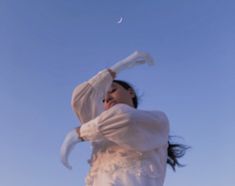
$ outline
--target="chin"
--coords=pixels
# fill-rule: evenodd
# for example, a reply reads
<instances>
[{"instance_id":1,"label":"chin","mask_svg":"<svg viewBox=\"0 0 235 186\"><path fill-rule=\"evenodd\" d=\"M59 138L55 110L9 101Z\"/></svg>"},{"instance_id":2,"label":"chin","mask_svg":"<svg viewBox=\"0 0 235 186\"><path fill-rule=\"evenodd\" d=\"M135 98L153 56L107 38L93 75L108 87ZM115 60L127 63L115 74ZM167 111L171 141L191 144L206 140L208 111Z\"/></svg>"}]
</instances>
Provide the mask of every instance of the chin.
<instances>
[{"instance_id":1,"label":"chin","mask_svg":"<svg viewBox=\"0 0 235 186\"><path fill-rule=\"evenodd\" d=\"M119 103L112 103L107 107L104 109L107 110L111 108L117 104Z\"/></svg>"}]
</instances>

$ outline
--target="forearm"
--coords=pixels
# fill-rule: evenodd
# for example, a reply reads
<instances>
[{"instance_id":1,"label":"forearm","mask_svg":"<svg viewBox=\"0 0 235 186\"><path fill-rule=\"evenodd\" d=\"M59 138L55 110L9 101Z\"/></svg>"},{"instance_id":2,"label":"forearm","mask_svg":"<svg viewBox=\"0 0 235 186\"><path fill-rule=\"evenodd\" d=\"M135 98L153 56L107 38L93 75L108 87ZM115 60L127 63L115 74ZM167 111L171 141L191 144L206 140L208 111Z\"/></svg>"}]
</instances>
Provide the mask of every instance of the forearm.
<instances>
[{"instance_id":1,"label":"forearm","mask_svg":"<svg viewBox=\"0 0 235 186\"><path fill-rule=\"evenodd\" d=\"M124 104L118 104L113 107L109 110L104 112L96 119L85 124L81 127L80 134L83 139L90 141L95 141L105 139L113 142L121 146L139 151L146 151L154 149L166 144L168 140L169 124L165 114L159 111L145 111L137 110L128 106Z\"/></svg>"},{"instance_id":2,"label":"forearm","mask_svg":"<svg viewBox=\"0 0 235 186\"><path fill-rule=\"evenodd\" d=\"M98 124L99 116L97 117L96 118L89 121L83 124L81 127L77 128L77 131L81 139L85 140L86 141L90 141L94 142L95 141L99 141L103 139L104 139L104 138L98 129Z\"/></svg>"},{"instance_id":3,"label":"forearm","mask_svg":"<svg viewBox=\"0 0 235 186\"><path fill-rule=\"evenodd\" d=\"M74 111L80 120L82 124L85 123L99 115L103 110L103 105L102 100L105 94L108 90L111 85L112 81L115 76L115 73L110 70L106 69L97 74L87 81L76 87L73 92L71 102L72 107Z\"/></svg>"}]
</instances>

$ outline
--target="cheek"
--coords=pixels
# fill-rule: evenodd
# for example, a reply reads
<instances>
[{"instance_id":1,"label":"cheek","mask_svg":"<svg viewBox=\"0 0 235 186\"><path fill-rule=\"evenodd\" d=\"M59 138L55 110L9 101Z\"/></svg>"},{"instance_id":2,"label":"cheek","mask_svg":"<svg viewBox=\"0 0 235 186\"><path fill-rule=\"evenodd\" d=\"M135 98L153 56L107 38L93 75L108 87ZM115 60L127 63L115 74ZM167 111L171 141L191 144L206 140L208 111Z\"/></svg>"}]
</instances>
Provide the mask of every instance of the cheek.
<instances>
[{"instance_id":1,"label":"cheek","mask_svg":"<svg viewBox=\"0 0 235 186\"><path fill-rule=\"evenodd\" d=\"M123 100L124 96L125 98L124 94L120 91L116 91L113 95L113 97L117 100Z\"/></svg>"},{"instance_id":2,"label":"cheek","mask_svg":"<svg viewBox=\"0 0 235 186\"><path fill-rule=\"evenodd\" d=\"M120 91L117 95L116 93L116 98L115 96L116 100L117 100L121 102L127 102L129 100L129 96L124 92L122 92Z\"/></svg>"},{"instance_id":3,"label":"cheek","mask_svg":"<svg viewBox=\"0 0 235 186\"><path fill-rule=\"evenodd\" d=\"M109 108L105 105L103 105L104 110L107 110Z\"/></svg>"},{"instance_id":4,"label":"cheek","mask_svg":"<svg viewBox=\"0 0 235 186\"><path fill-rule=\"evenodd\" d=\"M103 106L104 110L107 110L108 108L108 104L104 103Z\"/></svg>"}]
</instances>

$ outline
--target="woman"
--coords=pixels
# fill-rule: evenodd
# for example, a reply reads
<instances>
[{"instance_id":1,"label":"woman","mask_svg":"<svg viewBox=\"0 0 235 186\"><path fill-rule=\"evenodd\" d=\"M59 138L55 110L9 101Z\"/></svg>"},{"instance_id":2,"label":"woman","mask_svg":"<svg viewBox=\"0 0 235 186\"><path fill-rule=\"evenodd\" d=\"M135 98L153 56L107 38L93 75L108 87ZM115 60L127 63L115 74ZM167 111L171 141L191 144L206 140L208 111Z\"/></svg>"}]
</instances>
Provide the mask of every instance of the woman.
<instances>
[{"instance_id":1,"label":"woman","mask_svg":"<svg viewBox=\"0 0 235 186\"><path fill-rule=\"evenodd\" d=\"M86 186L162 186L164 181L167 161L175 169L175 165L180 165L177 160L177 156L182 156L184 151L180 145L169 145L169 123L165 114L160 111L146 111L137 109L138 101L135 91L128 83L118 80L114 80L115 76L122 70L141 64L152 64L153 60L148 54L141 52L134 52L134 53L116 64L109 69L103 70L86 82L76 87L72 96L72 106L82 125L68 133L61 148L61 155L63 164L68 168L72 169L68 162L68 156L74 145L79 142L86 141L92 142L93 150L90 162L91 168L86 180ZM175 148L180 152L176 153Z\"/></svg>"}]
</instances>

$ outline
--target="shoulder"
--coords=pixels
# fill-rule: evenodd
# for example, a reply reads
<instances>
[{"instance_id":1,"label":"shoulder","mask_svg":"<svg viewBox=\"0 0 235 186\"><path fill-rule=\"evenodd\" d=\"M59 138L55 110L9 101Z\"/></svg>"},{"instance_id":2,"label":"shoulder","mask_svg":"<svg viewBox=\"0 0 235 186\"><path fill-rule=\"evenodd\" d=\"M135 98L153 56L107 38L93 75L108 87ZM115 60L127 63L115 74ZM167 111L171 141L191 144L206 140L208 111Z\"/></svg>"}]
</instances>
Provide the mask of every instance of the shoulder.
<instances>
[{"instance_id":1,"label":"shoulder","mask_svg":"<svg viewBox=\"0 0 235 186\"><path fill-rule=\"evenodd\" d=\"M117 104L113 106L109 109L104 112L108 112L106 113L110 112L132 112L136 110L136 109L126 104L120 103Z\"/></svg>"},{"instance_id":2,"label":"shoulder","mask_svg":"<svg viewBox=\"0 0 235 186\"><path fill-rule=\"evenodd\" d=\"M163 111L159 110L155 110L153 111L148 111L150 112L154 115L166 120L168 120L167 114Z\"/></svg>"},{"instance_id":3,"label":"shoulder","mask_svg":"<svg viewBox=\"0 0 235 186\"><path fill-rule=\"evenodd\" d=\"M165 119L167 119L167 115L164 111L158 110L149 110L137 109L130 106L126 104L119 103L119 104L114 105L113 107L108 110L109 111L111 112L114 111L126 112L130 113L137 114L137 115L142 113L145 114L146 114L158 117Z\"/></svg>"}]
</instances>

